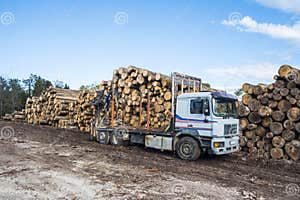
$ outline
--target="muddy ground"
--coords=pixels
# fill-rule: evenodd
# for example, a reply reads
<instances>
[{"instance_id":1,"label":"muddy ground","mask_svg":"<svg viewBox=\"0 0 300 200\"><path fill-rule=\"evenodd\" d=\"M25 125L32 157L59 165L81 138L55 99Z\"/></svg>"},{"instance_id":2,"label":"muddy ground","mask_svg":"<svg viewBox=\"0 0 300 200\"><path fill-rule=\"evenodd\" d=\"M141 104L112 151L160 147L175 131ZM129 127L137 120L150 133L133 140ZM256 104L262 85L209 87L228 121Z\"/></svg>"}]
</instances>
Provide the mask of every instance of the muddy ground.
<instances>
[{"instance_id":1,"label":"muddy ground","mask_svg":"<svg viewBox=\"0 0 300 200\"><path fill-rule=\"evenodd\" d=\"M0 199L129 199L268 199L300 199L300 163L274 162L260 162L247 159L240 153L230 155L214 157L205 157L195 162L189 162L178 159L173 153L162 152L137 146L121 147L108 146L89 141L88 136L76 131L69 131L46 127L0 121L0 130L7 129L0 137Z\"/></svg>"}]
</instances>

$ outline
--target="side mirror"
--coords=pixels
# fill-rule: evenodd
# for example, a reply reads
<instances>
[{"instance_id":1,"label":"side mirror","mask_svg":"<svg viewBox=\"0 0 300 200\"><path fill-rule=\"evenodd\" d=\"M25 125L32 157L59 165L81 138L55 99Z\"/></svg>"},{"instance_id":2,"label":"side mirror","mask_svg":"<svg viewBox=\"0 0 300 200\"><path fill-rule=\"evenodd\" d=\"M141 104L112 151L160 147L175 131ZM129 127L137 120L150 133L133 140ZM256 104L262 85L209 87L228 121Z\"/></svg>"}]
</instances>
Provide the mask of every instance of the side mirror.
<instances>
[{"instance_id":1,"label":"side mirror","mask_svg":"<svg viewBox=\"0 0 300 200\"><path fill-rule=\"evenodd\" d=\"M204 114L205 116L209 116L210 114L209 105L209 101L210 100L206 99L205 98L203 106Z\"/></svg>"}]
</instances>

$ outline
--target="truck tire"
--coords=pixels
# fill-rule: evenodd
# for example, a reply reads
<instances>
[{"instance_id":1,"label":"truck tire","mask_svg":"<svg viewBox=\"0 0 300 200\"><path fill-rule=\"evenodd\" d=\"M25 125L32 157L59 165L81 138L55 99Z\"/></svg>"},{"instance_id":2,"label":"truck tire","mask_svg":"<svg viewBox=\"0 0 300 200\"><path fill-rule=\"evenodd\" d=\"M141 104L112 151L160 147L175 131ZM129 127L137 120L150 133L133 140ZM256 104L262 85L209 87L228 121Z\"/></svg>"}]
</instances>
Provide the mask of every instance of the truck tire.
<instances>
[{"instance_id":1,"label":"truck tire","mask_svg":"<svg viewBox=\"0 0 300 200\"><path fill-rule=\"evenodd\" d=\"M197 141L194 139L190 137L182 137L176 144L176 152L179 157L180 158L184 160L192 160L190 161L196 160L200 157L201 153L201 150Z\"/></svg>"},{"instance_id":2,"label":"truck tire","mask_svg":"<svg viewBox=\"0 0 300 200\"><path fill-rule=\"evenodd\" d=\"M108 131L97 131L97 141L101 144L107 144L105 145L109 144L110 139L110 135Z\"/></svg>"}]
</instances>

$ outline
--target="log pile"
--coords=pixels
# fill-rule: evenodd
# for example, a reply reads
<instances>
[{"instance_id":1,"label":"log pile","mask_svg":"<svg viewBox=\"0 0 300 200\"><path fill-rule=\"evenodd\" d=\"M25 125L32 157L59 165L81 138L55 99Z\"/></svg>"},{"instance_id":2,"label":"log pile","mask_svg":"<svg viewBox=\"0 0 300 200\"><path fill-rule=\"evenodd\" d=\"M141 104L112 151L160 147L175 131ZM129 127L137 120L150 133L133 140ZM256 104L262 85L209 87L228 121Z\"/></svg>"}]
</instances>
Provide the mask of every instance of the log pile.
<instances>
[{"instance_id":1,"label":"log pile","mask_svg":"<svg viewBox=\"0 0 300 200\"><path fill-rule=\"evenodd\" d=\"M274 75L275 82L268 85L261 84L253 85L246 83L243 85L242 89L245 93L242 97L242 102L239 107L240 124L240 128L243 134L240 138L240 143L242 150L248 152L252 157L267 159L271 158L276 159L287 159L298 160L300 157L300 70L299 70L287 65L284 65L279 68L278 75Z\"/></svg>"},{"instance_id":2,"label":"log pile","mask_svg":"<svg viewBox=\"0 0 300 200\"><path fill-rule=\"evenodd\" d=\"M171 101L172 97L171 87L171 78L168 76L132 66L128 66L126 69L122 67L115 70L114 69L112 85L114 96L113 102L115 107L114 118L120 123L129 127L144 129L151 127L151 130L167 130L171 123L172 117L172 113L171 109L172 105ZM102 110L99 116L106 116L108 119L112 116L107 116L107 110ZM181 85L178 85L176 89L177 93L181 94ZM183 89L184 92L188 92L189 88L186 85ZM104 91L108 91L106 88Z\"/></svg>"},{"instance_id":3,"label":"log pile","mask_svg":"<svg viewBox=\"0 0 300 200\"><path fill-rule=\"evenodd\" d=\"M116 125L123 125L128 127L164 131L168 129L172 120L172 91L171 77L132 66L126 68L121 67L113 71L113 81L102 81L98 88L91 90L86 89L79 91L62 89L50 87L38 97L32 97L27 99L25 107L25 119L30 124L48 125L60 128L78 129L84 132L90 132L91 122L95 121L96 116L98 125L104 127L111 126L112 116ZM176 83L175 90L175 96L188 92L192 92L195 86L197 93L200 89L200 85L189 86L185 83L182 87L182 83ZM204 88L205 91L210 88Z\"/></svg>"},{"instance_id":4,"label":"log pile","mask_svg":"<svg viewBox=\"0 0 300 200\"><path fill-rule=\"evenodd\" d=\"M77 98L80 91L57 88L49 87L41 96L37 97L28 98L26 102L25 109L27 123L34 124L48 125L60 128L77 129L77 122L75 121Z\"/></svg>"},{"instance_id":5,"label":"log pile","mask_svg":"<svg viewBox=\"0 0 300 200\"><path fill-rule=\"evenodd\" d=\"M97 91L94 89L90 90L88 89L84 89L82 90L81 90L78 96L77 102L76 109L75 121L77 122L79 130L83 132L89 132L90 130L90 124L94 119L96 110L94 106L90 104L97 96Z\"/></svg>"},{"instance_id":6,"label":"log pile","mask_svg":"<svg viewBox=\"0 0 300 200\"><path fill-rule=\"evenodd\" d=\"M14 111L13 113L9 114L5 114L5 116L3 116L3 119L9 121L24 122L25 120L25 111L24 109L21 111Z\"/></svg>"}]
</instances>

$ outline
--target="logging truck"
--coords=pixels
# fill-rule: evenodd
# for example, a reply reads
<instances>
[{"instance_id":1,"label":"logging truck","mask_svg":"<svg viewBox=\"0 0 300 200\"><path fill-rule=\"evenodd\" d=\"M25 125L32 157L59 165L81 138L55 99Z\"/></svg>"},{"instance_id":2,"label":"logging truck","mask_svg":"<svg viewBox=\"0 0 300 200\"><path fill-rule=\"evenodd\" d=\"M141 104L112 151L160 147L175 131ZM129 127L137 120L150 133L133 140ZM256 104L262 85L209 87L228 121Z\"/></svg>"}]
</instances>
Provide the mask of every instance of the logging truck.
<instances>
[{"instance_id":1,"label":"logging truck","mask_svg":"<svg viewBox=\"0 0 300 200\"><path fill-rule=\"evenodd\" d=\"M120 126L115 124L115 111L114 92L113 88L107 104L111 113L110 125L105 127L99 126L98 119L91 123L91 138L102 144L122 145L129 144L140 144L148 148L158 149L162 151L175 151L179 158L186 160L195 160L205 153L219 155L232 153L239 150L239 121L237 117L237 97L222 91L202 91L202 79L175 72L171 74L172 86L172 118L171 123L167 130L158 131L150 127L150 117L151 104L149 94L147 108L148 115L146 128L134 128L124 125ZM176 85L186 85L189 91L185 93L182 91L177 97Z\"/></svg>"}]
</instances>

